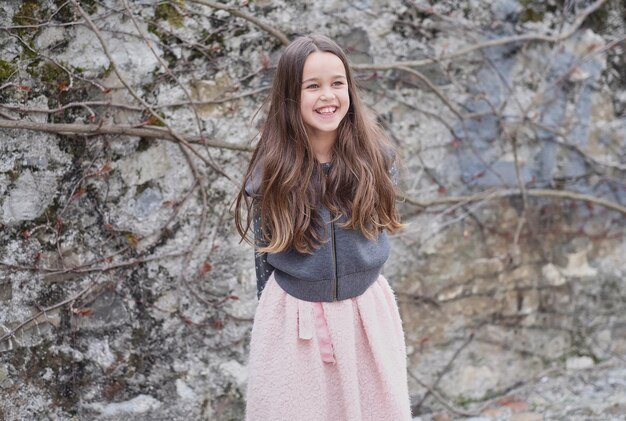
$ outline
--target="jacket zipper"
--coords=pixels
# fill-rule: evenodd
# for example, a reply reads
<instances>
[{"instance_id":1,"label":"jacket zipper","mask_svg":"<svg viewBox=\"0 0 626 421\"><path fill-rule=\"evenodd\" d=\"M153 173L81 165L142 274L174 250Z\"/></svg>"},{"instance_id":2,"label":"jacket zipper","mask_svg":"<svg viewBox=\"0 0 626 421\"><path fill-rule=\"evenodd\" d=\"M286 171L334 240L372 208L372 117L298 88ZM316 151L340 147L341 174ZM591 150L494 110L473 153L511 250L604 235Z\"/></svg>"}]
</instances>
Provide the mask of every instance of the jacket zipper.
<instances>
[{"instance_id":1,"label":"jacket zipper","mask_svg":"<svg viewBox=\"0 0 626 421\"><path fill-rule=\"evenodd\" d=\"M331 213L331 235L332 239L333 261L334 274L333 287L333 301L337 301L337 290L338 285L337 267L336 254L335 231L334 222L332 222L333 215Z\"/></svg>"}]
</instances>

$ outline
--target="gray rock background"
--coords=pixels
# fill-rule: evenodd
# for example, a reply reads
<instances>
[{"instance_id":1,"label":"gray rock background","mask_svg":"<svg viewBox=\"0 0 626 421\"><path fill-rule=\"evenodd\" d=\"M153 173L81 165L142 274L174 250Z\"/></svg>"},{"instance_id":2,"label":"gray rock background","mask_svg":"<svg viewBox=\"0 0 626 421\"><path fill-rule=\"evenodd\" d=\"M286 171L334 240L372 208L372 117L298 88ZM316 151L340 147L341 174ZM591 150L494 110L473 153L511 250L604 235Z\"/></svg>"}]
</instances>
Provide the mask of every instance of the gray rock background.
<instances>
[{"instance_id":1,"label":"gray rock background","mask_svg":"<svg viewBox=\"0 0 626 421\"><path fill-rule=\"evenodd\" d=\"M232 10L190 1L84 0L80 4L99 31L99 38L70 0L7 0L0 13L0 189L0 420L177 420L188 419L239 420L243 418L250 328L256 306L252 251L235 233L230 210L262 118L261 106L282 47L280 39L236 13L254 16L291 38L314 30L332 36L351 54L365 102L373 108L402 154L400 208L407 230L393 237L393 254L384 271L397 294L407 341L412 401L415 419L621 419L626 413L626 396L623 392L626 349L626 229L626 76L624 54L626 7L620 0L591 1L475 0L428 2L397 1L317 2L231 1ZM185 142L165 134L157 129L185 136Z\"/></svg>"}]
</instances>

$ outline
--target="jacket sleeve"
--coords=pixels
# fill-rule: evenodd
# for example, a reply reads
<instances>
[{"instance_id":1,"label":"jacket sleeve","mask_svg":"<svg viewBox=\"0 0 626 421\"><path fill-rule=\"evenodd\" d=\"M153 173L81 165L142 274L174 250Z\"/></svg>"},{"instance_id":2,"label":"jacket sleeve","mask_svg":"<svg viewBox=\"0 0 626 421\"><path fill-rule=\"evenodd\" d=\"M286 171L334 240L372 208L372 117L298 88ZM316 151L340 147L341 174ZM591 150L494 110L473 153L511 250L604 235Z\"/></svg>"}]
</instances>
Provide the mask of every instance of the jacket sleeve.
<instances>
[{"instance_id":1,"label":"jacket sleeve","mask_svg":"<svg viewBox=\"0 0 626 421\"><path fill-rule=\"evenodd\" d=\"M263 290L270 276L274 269L274 267L267 262L267 253L257 253L258 248L268 244L263 239L261 228L260 213L258 207L258 200L253 200L253 227L255 242L255 266L257 286L257 298L260 299Z\"/></svg>"}]
</instances>

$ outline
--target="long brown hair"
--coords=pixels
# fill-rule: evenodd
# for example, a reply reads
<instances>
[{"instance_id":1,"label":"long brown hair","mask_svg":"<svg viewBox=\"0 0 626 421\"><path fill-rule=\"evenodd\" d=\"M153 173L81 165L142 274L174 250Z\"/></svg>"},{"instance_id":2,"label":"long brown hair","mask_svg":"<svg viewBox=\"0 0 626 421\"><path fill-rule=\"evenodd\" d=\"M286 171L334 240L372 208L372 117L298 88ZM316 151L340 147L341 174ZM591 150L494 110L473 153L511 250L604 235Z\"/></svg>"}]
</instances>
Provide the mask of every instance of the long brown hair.
<instances>
[{"instance_id":1,"label":"long brown hair","mask_svg":"<svg viewBox=\"0 0 626 421\"><path fill-rule=\"evenodd\" d=\"M384 228L392 233L402 228L396 208L394 188L388 172L396 152L374 118L366 111L359 98L357 87L345 54L335 42L322 35L310 35L297 38L287 46L279 61L271 90L269 112L261 131L260 139L254 151L241 188L235 200L235 223L240 236L250 242L246 235L250 227L253 203L257 208L260 219L265 247L259 248L259 252L279 252L293 249L301 253L310 253L321 244L326 237L324 220L315 207L320 200L337 218L341 213L348 218L340 227L360 230L368 239L374 240ZM342 61L345 68L350 101L348 112L338 127L338 135L332 150L332 165L325 178L312 148L300 113L301 82L305 61L310 54L318 51L332 53ZM260 177L252 201L247 195L246 186L255 177ZM241 210L245 202L247 216L244 228Z\"/></svg>"}]
</instances>

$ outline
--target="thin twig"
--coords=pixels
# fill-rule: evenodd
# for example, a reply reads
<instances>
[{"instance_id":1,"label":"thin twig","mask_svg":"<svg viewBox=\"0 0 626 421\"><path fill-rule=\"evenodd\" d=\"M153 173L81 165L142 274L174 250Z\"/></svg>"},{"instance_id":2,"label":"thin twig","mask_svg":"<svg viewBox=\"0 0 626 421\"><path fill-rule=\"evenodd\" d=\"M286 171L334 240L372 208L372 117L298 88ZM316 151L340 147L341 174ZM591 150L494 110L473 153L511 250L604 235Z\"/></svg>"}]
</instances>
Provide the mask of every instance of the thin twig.
<instances>
[{"instance_id":1,"label":"thin twig","mask_svg":"<svg viewBox=\"0 0 626 421\"><path fill-rule=\"evenodd\" d=\"M250 22L262 29L280 41L284 45L290 44L287 36L277 29L257 18L253 16L241 11L235 7L206 0L190 0L190 2L204 5L216 9L225 11L234 16L241 18Z\"/></svg>"},{"instance_id":2,"label":"thin twig","mask_svg":"<svg viewBox=\"0 0 626 421\"><path fill-rule=\"evenodd\" d=\"M143 257L127 261L111 264L104 266L93 266L89 264L77 266L60 270L51 268L41 267L32 267L15 264L0 262L0 267L17 270L37 272L46 272L41 276L45 277L56 276L63 274L70 273L80 274L78 273L105 272L125 267L133 266L144 263L163 259L180 257L186 254L186 251L179 252L167 253L162 255L158 255Z\"/></svg>"},{"instance_id":3,"label":"thin twig","mask_svg":"<svg viewBox=\"0 0 626 421\"><path fill-rule=\"evenodd\" d=\"M85 108L100 106L110 108L114 108L135 111L144 111L143 107L125 103L117 103L110 101L85 101L83 102L73 102L54 108L43 108L25 107L7 104L0 104L0 108L15 111L27 113L33 113L50 114L64 111L70 108L78 107ZM235 101L247 97L256 95L264 92L268 90L270 86L266 86L260 88L241 93L241 94L223 97L219 97L212 99L201 100L181 101L154 105L153 108L158 109L171 108L191 106L215 105ZM7 84L0 87L0 91L5 86L15 84Z\"/></svg>"},{"instance_id":4,"label":"thin twig","mask_svg":"<svg viewBox=\"0 0 626 421\"><path fill-rule=\"evenodd\" d=\"M187 143L185 139L178 135L165 121L130 85L119 69L100 31L80 5L77 0L71 0L74 5L98 40L104 53L108 58L110 65L120 81L131 95L140 103L141 103L150 114L154 118L167 128L171 135L183 145L192 153L227 179L232 181L231 177L224 173L221 169L201 155L191 144Z\"/></svg>"},{"instance_id":5,"label":"thin twig","mask_svg":"<svg viewBox=\"0 0 626 421\"><path fill-rule=\"evenodd\" d=\"M438 88L426 77L420 72L414 69L407 67L399 67L399 69L411 74L415 76L426 84L430 90L432 90L445 104L459 119L459 120L463 120L465 118L463 116L449 98Z\"/></svg>"},{"instance_id":6,"label":"thin twig","mask_svg":"<svg viewBox=\"0 0 626 421\"><path fill-rule=\"evenodd\" d=\"M398 193L398 198L402 200L422 208L448 204L454 204L460 202L470 202L488 199L500 198L521 195L520 189L506 189L502 190L491 191L486 194L483 192L472 195L458 196L452 196L423 200L417 200L412 198L401 192ZM538 189L527 189L527 195L535 197L548 197L564 199L577 200L600 205L607 208L626 215L626 206L607 200L585 194L564 190Z\"/></svg>"},{"instance_id":7,"label":"thin twig","mask_svg":"<svg viewBox=\"0 0 626 421\"><path fill-rule=\"evenodd\" d=\"M16 332L17 332L23 328L31 322L38 319L41 316L55 309L63 306L67 304L75 301L86 293L95 286L97 285L97 281L101 274L98 274L95 280L82 290L76 294L60 302L45 308L44 308L38 313L30 317L23 321L14 328L0 337L0 343L9 338L14 336Z\"/></svg>"},{"instance_id":8,"label":"thin twig","mask_svg":"<svg viewBox=\"0 0 626 421\"><path fill-rule=\"evenodd\" d=\"M422 398L416 405L416 407L421 407L421 406L430 394L436 393L435 389L436 389L438 385L445 375L451 369L454 362L458 357L463 350L471 343L475 335L472 332L466 339L458 349L454 353L447 363L445 367L437 374L437 378L430 387L426 386L427 391Z\"/></svg>"},{"instance_id":9,"label":"thin twig","mask_svg":"<svg viewBox=\"0 0 626 421\"><path fill-rule=\"evenodd\" d=\"M570 29L566 32L557 36L544 35L532 33L499 38L491 40L478 44L469 46L440 57L417 60L387 63L377 64L351 64L352 68L358 70L386 70L399 69L405 67L418 67L450 60L470 53L476 51L492 47L497 46L520 42L541 41L552 43L560 42L572 36L588 16L602 6L606 0L598 0L587 8L576 18L575 22Z\"/></svg>"},{"instance_id":10,"label":"thin twig","mask_svg":"<svg viewBox=\"0 0 626 421\"><path fill-rule=\"evenodd\" d=\"M178 133L174 134L169 130L154 126L150 126L139 128L131 126L117 125L96 125L49 123L43 123L21 120L16 121L3 119L0 119L0 128L11 129L21 129L68 135L100 135L104 134L113 135L133 136L152 139L161 139L176 142L180 139L183 139L185 143L191 144L206 145L210 147L242 151L251 152L252 148L246 145L240 145L214 140L209 140L196 136L186 136Z\"/></svg>"},{"instance_id":11,"label":"thin twig","mask_svg":"<svg viewBox=\"0 0 626 421\"><path fill-rule=\"evenodd\" d=\"M433 388L419 379L411 370L408 370L409 375L419 384L423 387L427 389L429 393L449 410L454 413L461 416L468 417L474 417L479 415L473 412L464 411L456 408L446 399L438 392Z\"/></svg>"}]
</instances>

